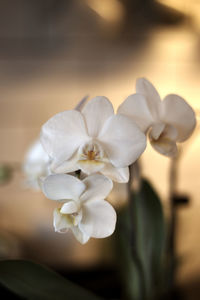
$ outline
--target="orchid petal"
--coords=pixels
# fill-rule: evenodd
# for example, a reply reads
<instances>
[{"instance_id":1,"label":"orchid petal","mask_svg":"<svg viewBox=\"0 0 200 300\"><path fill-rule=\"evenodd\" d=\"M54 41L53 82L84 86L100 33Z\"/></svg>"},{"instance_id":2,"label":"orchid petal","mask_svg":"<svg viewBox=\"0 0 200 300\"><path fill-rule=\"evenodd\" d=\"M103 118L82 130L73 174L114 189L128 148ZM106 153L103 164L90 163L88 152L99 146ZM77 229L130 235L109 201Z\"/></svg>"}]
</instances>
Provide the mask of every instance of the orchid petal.
<instances>
[{"instance_id":1,"label":"orchid petal","mask_svg":"<svg viewBox=\"0 0 200 300\"><path fill-rule=\"evenodd\" d=\"M71 199L75 200L78 199L85 189L85 185L83 182L76 178L72 176L65 174L56 174L48 176L44 181L43 184L43 191L46 197L52 200L60 200Z\"/></svg>"},{"instance_id":2,"label":"orchid petal","mask_svg":"<svg viewBox=\"0 0 200 300\"><path fill-rule=\"evenodd\" d=\"M79 169L80 169L85 173L88 175L95 173L100 172L102 168L103 168L105 164L103 162L92 160L93 161L87 160L80 160L79 162L78 160L78 165Z\"/></svg>"},{"instance_id":3,"label":"orchid petal","mask_svg":"<svg viewBox=\"0 0 200 300\"><path fill-rule=\"evenodd\" d=\"M78 206L77 202L73 201L69 201L65 203L64 203L60 210L61 213L64 214L69 214L76 213L78 210Z\"/></svg>"},{"instance_id":4,"label":"orchid petal","mask_svg":"<svg viewBox=\"0 0 200 300\"><path fill-rule=\"evenodd\" d=\"M196 123L195 113L194 112L190 105L181 97L177 95L173 94L170 94L166 96L162 102L161 109L161 117L162 121L173 126L177 129L178 133L177 141L182 142L186 140L192 133L195 127Z\"/></svg>"},{"instance_id":5,"label":"orchid petal","mask_svg":"<svg viewBox=\"0 0 200 300\"><path fill-rule=\"evenodd\" d=\"M74 110L69 111L65 111L57 114L50 119L43 125L41 133L41 142L45 150L51 158L56 158L57 162L61 163L66 160L67 160L72 156L82 143L86 142L89 138L87 133L84 120L80 112Z\"/></svg>"},{"instance_id":6,"label":"orchid petal","mask_svg":"<svg viewBox=\"0 0 200 300\"><path fill-rule=\"evenodd\" d=\"M78 241L82 244L85 244L90 238L90 236L85 233L77 226L73 226L72 228L71 226L71 229L74 235L77 240Z\"/></svg>"},{"instance_id":7,"label":"orchid petal","mask_svg":"<svg viewBox=\"0 0 200 300\"><path fill-rule=\"evenodd\" d=\"M50 167L53 172L56 173L68 173L73 172L79 169L79 167L77 163L78 159L78 155L77 152L68 160L64 161L61 163L55 159L56 160L53 160Z\"/></svg>"},{"instance_id":8,"label":"orchid petal","mask_svg":"<svg viewBox=\"0 0 200 300\"><path fill-rule=\"evenodd\" d=\"M82 114L84 115L86 122L89 136L93 137L97 137L101 129L105 122L114 112L113 107L111 103L107 98L102 96L99 96L94 98L87 103L82 110Z\"/></svg>"},{"instance_id":9,"label":"orchid petal","mask_svg":"<svg viewBox=\"0 0 200 300\"><path fill-rule=\"evenodd\" d=\"M23 165L23 170L26 176L27 177L25 182L27 186L32 188L36 190L40 190L40 186L39 183L40 177L44 176L46 177L49 173L50 175L49 168L50 159L48 155L44 150L38 138L31 146L30 146L25 156L25 161Z\"/></svg>"},{"instance_id":10,"label":"orchid petal","mask_svg":"<svg viewBox=\"0 0 200 300\"><path fill-rule=\"evenodd\" d=\"M99 199L105 199L111 191L113 187L112 179L111 181L109 178L99 174L95 174L87 177L83 180L83 184L84 183L86 187L85 191L81 196L80 198L81 202L98 200Z\"/></svg>"},{"instance_id":11,"label":"orchid petal","mask_svg":"<svg viewBox=\"0 0 200 300\"><path fill-rule=\"evenodd\" d=\"M175 142L177 141L178 133L177 129L173 126L169 124L166 124L164 129L161 135L162 138L166 138L171 140Z\"/></svg>"},{"instance_id":12,"label":"orchid petal","mask_svg":"<svg viewBox=\"0 0 200 300\"><path fill-rule=\"evenodd\" d=\"M122 168L116 168L110 164L105 164L104 168L101 171L102 174L108 177L112 180L119 183L124 183L128 182L129 178L129 171L128 167Z\"/></svg>"},{"instance_id":13,"label":"orchid petal","mask_svg":"<svg viewBox=\"0 0 200 300\"><path fill-rule=\"evenodd\" d=\"M159 94L151 82L144 78L138 78L136 82L136 92L142 95L146 98L149 110L151 113L155 121L158 121L159 117L159 112L161 101Z\"/></svg>"},{"instance_id":14,"label":"orchid petal","mask_svg":"<svg viewBox=\"0 0 200 300\"><path fill-rule=\"evenodd\" d=\"M167 126L163 123L158 123L154 124L150 130L150 135L149 133L150 138L152 138L156 140L158 139L165 128Z\"/></svg>"},{"instance_id":15,"label":"orchid petal","mask_svg":"<svg viewBox=\"0 0 200 300\"><path fill-rule=\"evenodd\" d=\"M134 162L142 153L146 147L146 138L144 134L136 125L132 119L126 116L118 114L109 118L102 129L98 138L101 143L103 148L107 155L110 161L115 167L120 168L126 167Z\"/></svg>"},{"instance_id":16,"label":"orchid petal","mask_svg":"<svg viewBox=\"0 0 200 300\"><path fill-rule=\"evenodd\" d=\"M41 144L40 140L38 139L31 145L25 157L25 163L27 162L29 164L47 164L49 162L49 158L48 154L44 151L44 149Z\"/></svg>"},{"instance_id":17,"label":"orchid petal","mask_svg":"<svg viewBox=\"0 0 200 300\"><path fill-rule=\"evenodd\" d=\"M149 109L147 101L143 95L138 94L134 94L132 95L131 95L120 105L118 109L118 113L126 115L132 118L134 121L143 132L147 132L146 131L150 126L153 122L153 118L151 113Z\"/></svg>"},{"instance_id":18,"label":"orchid petal","mask_svg":"<svg viewBox=\"0 0 200 300\"><path fill-rule=\"evenodd\" d=\"M73 217L69 216L71 215L62 214L60 213L60 209L55 209L54 211L54 215L53 224L56 232L63 233L67 233L70 228L76 238L80 243L84 244L89 240L90 236L89 236L80 230L78 226L74 226L73 223Z\"/></svg>"},{"instance_id":19,"label":"orchid petal","mask_svg":"<svg viewBox=\"0 0 200 300\"><path fill-rule=\"evenodd\" d=\"M68 230L72 225L70 221L70 220L67 215L64 215L60 213L60 208L59 210L58 208L54 210L53 219L53 223L55 231L61 233L66 233Z\"/></svg>"},{"instance_id":20,"label":"orchid petal","mask_svg":"<svg viewBox=\"0 0 200 300\"><path fill-rule=\"evenodd\" d=\"M114 232L116 223L116 213L114 209L107 201L102 200L98 200L96 201L89 201L84 204L83 209L83 217L79 225L81 229L82 230L87 234L92 237L99 238L104 238L111 235Z\"/></svg>"},{"instance_id":21,"label":"orchid petal","mask_svg":"<svg viewBox=\"0 0 200 300\"><path fill-rule=\"evenodd\" d=\"M166 156L172 157L176 155L178 151L177 147L175 142L166 138L167 139L162 138L157 140L152 140L150 141L153 148L161 154L165 155Z\"/></svg>"}]
</instances>

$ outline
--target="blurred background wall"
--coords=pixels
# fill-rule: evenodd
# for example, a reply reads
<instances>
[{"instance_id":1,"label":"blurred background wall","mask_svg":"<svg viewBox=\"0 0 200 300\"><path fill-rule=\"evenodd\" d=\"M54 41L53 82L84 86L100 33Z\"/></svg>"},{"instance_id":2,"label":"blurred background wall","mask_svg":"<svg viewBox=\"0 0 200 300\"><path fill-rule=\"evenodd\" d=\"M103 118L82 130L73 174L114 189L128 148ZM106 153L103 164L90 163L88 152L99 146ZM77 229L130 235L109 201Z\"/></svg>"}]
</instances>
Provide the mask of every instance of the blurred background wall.
<instances>
[{"instance_id":1,"label":"blurred background wall","mask_svg":"<svg viewBox=\"0 0 200 300\"><path fill-rule=\"evenodd\" d=\"M171 93L177 93L186 99L195 110L199 121L200 99L200 2L196 0L162 0L158 1L148 0L42 0L0 0L0 163L11 163L18 166L23 163L24 155L30 144L38 137L41 125L50 117L60 111L73 108L83 96L88 95L92 98L97 95L105 95L111 100L115 108L130 94L135 91L135 79L144 76L154 83L162 96ZM2 239L6 241L2 249L10 257L25 257L35 259L53 266L87 266L102 262L109 263L112 259L112 254L109 250L110 239L104 240L92 240L85 246L79 245L70 234L65 236L54 233L52 219L53 204L39 193L24 188L24 178L19 166L10 183L0 186L0 228ZM181 260L177 279L191 297L191 289L187 282L200 282L200 237L199 233L200 223L199 175L200 159L199 153L200 147L199 122L195 132L188 142L183 145L179 163L177 192L188 195L190 200L189 204L179 208L178 215L177 250ZM169 160L161 156L149 147L142 158L143 174L152 180L155 187L161 195L167 211L167 203ZM122 197L120 187L111 200L117 205Z\"/></svg>"}]
</instances>

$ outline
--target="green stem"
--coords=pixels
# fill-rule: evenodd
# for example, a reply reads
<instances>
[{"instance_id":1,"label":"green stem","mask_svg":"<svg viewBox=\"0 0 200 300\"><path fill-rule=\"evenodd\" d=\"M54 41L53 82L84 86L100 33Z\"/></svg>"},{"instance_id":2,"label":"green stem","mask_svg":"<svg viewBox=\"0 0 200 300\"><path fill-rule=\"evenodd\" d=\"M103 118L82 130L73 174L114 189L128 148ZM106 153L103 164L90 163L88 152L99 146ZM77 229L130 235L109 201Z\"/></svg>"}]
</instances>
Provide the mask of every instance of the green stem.
<instances>
[{"instance_id":1,"label":"green stem","mask_svg":"<svg viewBox=\"0 0 200 300\"><path fill-rule=\"evenodd\" d=\"M133 177L133 170L135 169L138 176L137 176L136 180L140 181L139 166L138 162L135 162L135 164L129 167L130 177L128 184L128 197L129 203L130 219L131 225L130 240L130 244L132 257L138 272L139 280L139 285L140 298L134 300L142 300L146 299L146 294L145 279L143 267L137 248L137 226L134 203L134 199L132 191Z\"/></svg>"},{"instance_id":2,"label":"green stem","mask_svg":"<svg viewBox=\"0 0 200 300\"><path fill-rule=\"evenodd\" d=\"M178 157L176 157L171 159L170 171L169 178L169 196L170 216L169 230L168 241L168 250L170 262L170 270L171 270L169 286L172 290L173 289L175 282L175 272L174 267L176 256L176 243L175 245L176 239L176 232L177 218L176 205L174 200L175 194L176 196L177 176L177 169Z\"/></svg>"}]
</instances>

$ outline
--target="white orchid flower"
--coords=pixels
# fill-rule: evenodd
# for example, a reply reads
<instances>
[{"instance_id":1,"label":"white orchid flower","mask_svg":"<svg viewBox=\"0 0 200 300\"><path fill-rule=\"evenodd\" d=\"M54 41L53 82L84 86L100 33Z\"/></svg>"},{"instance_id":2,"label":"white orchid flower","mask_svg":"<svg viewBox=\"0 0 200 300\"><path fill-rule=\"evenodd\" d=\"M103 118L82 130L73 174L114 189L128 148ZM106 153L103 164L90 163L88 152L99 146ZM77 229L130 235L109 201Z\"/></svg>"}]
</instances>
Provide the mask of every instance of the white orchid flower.
<instances>
[{"instance_id":1,"label":"white orchid flower","mask_svg":"<svg viewBox=\"0 0 200 300\"><path fill-rule=\"evenodd\" d=\"M49 168L50 159L48 155L44 150L41 144L39 139L38 139L31 145L27 152L25 156L25 162L24 160L23 170L27 179L26 180L26 184L30 187L36 190L40 190L40 180L42 177L46 177L50 173Z\"/></svg>"},{"instance_id":2,"label":"white orchid flower","mask_svg":"<svg viewBox=\"0 0 200 300\"><path fill-rule=\"evenodd\" d=\"M25 156L25 160L23 166L23 170L27 179L26 180L26 185L31 188L35 190L40 190L41 180L43 178L51 174L50 168L49 167L50 163L50 159L49 155L45 152L43 147L40 142L39 137L29 148ZM82 98L75 108L75 110L76 110L80 111L84 106L88 98L88 96L84 96L86 97Z\"/></svg>"},{"instance_id":3,"label":"white orchid flower","mask_svg":"<svg viewBox=\"0 0 200 300\"><path fill-rule=\"evenodd\" d=\"M51 168L54 173L68 173L80 169L88 175L93 173L100 172L115 181L120 182L127 182L129 178L129 173L128 166L134 162L142 153L146 146L146 138L143 132L135 125L134 121L121 114L114 115L113 106L107 98L103 97L96 97L87 103L81 111L73 110L65 111L57 114L50 119L43 125L41 133L41 142L45 150L52 159L52 163Z\"/></svg>"},{"instance_id":4,"label":"white orchid flower","mask_svg":"<svg viewBox=\"0 0 200 300\"><path fill-rule=\"evenodd\" d=\"M71 229L75 237L80 243L84 244L88 241L90 237L99 238L103 238L111 235L114 231L116 223L116 213L114 209L105 199L112 189L113 185L110 179L100 174L90 175L82 181L77 178L67 174L55 174L47 177L43 183L43 191L47 198L59 201L64 202L61 208L55 209L54 214L54 227L56 232L64 233Z\"/></svg>"},{"instance_id":5,"label":"white orchid flower","mask_svg":"<svg viewBox=\"0 0 200 300\"><path fill-rule=\"evenodd\" d=\"M189 138L193 131L196 124L195 113L189 104L181 97L174 94L170 94L165 97L163 102L155 88L147 79L141 78L136 81L136 94L131 95L122 103L118 109L118 113L126 115L133 118L136 123L141 129L144 132L148 133L149 139L153 148L163 155L170 156L175 156L177 153L177 142L182 142Z\"/></svg>"}]
</instances>

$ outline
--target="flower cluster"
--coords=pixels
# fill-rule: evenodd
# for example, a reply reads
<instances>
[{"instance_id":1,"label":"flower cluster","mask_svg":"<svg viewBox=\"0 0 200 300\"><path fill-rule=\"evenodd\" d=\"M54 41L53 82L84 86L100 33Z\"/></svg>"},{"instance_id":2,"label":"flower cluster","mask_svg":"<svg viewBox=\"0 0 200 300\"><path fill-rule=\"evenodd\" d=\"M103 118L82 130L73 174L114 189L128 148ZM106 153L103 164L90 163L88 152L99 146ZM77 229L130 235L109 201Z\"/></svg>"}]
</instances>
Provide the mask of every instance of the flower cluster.
<instances>
[{"instance_id":1,"label":"flower cluster","mask_svg":"<svg viewBox=\"0 0 200 300\"><path fill-rule=\"evenodd\" d=\"M47 198L57 201L61 204L54 212L54 227L56 231L62 233L71 229L78 241L84 244L88 241L90 237L103 238L112 234L115 228L116 220L116 213L114 209L105 199L113 188L113 181L124 183L129 181L129 166L137 160L146 148L146 137L147 135L154 149L167 156L174 156L177 152L177 142L183 142L191 135L196 123L194 112L184 99L177 95L170 94L161 101L159 94L150 82L145 79L138 79L136 85L136 94L131 95L120 105L116 115L110 101L104 97L95 97L86 104L82 102L77 109L65 111L57 114L48 120L42 127L40 139L40 155L36 155L29 152L30 162L26 162L26 169L36 163L34 179L45 175L40 185ZM83 180L74 176L78 173L83 175Z\"/></svg>"}]
</instances>

